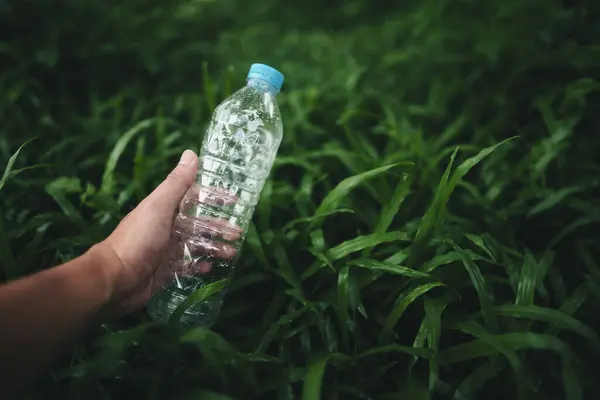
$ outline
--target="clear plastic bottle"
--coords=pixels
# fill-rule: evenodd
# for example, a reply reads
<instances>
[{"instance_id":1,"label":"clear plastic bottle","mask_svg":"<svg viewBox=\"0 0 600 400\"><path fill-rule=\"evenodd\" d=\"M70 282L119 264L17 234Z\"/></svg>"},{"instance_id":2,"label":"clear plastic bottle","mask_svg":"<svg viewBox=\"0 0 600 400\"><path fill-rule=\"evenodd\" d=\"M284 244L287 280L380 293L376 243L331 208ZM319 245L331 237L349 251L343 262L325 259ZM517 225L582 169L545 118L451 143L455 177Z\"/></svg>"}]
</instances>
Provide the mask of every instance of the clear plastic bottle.
<instances>
[{"instance_id":1,"label":"clear plastic bottle","mask_svg":"<svg viewBox=\"0 0 600 400\"><path fill-rule=\"evenodd\" d=\"M196 290L231 275L243 243L245 235L266 179L269 174L283 135L283 127L279 109L275 99L283 82L283 75L278 71L264 64L252 64L247 77L247 85L231 95L216 108L202 144L199 169L196 181L182 200L173 228L173 244L160 270L169 274L166 284L155 293L148 305L148 313L154 319L164 320L170 316L175 308ZM217 318L227 289L224 289L187 309L181 319L183 324L189 326L211 326Z\"/></svg>"}]
</instances>

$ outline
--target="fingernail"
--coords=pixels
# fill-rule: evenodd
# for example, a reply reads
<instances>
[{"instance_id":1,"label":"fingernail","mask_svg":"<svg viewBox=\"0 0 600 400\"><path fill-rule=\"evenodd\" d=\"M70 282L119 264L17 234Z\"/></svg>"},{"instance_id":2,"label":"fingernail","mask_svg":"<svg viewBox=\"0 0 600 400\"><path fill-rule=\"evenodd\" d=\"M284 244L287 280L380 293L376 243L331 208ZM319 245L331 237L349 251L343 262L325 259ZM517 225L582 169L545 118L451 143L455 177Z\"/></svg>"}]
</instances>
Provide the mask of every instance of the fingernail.
<instances>
[{"instance_id":1,"label":"fingernail","mask_svg":"<svg viewBox=\"0 0 600 400\"><path fill-rule=\"evenodd\" d=\"M182 155L180 159L179 164L188 165L192 164L195 158L195 155L193 151L189 150L185 150Z\"/></svg>"}]
</instances>

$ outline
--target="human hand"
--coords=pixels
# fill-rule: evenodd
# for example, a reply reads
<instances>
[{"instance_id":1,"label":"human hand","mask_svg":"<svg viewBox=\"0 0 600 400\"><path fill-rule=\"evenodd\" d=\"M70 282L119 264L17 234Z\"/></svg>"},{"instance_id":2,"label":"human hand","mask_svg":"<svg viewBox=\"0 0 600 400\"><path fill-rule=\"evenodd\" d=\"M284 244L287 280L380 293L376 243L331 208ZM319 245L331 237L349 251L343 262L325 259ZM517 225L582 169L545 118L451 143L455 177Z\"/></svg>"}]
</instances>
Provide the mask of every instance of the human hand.
<instances>
[{"instance_id":1,"label":"human hand","mask_svg":"<svg viewBox=\"0 0 600 400\"><path fill-rule=\"evenodd\" d=\"M214 240L215 232L226 240L234 240L240 237L241 231L227 222L215 219L201 218L180 214L175 218L179 205L184 213L199 201L210 202L205 193L200 194L198 186L192 186L198 167L198 158L194 152L186 150L177 166L160 185L124 218L108 238L90 249L90 253L104 259L111 288L111 301L110 310L119 315L127 313L143 307L156 289L163 285L176 272L184 274L208 273L212 266L201 256L211 256L215 258L233 258L236 254L236 249ZM191 253L191 260L184 261L183 251ZM227 196L217 196L220 201L227 201ZM191 235L199 239L190 241Z\"/></svg>"}]
</instances>

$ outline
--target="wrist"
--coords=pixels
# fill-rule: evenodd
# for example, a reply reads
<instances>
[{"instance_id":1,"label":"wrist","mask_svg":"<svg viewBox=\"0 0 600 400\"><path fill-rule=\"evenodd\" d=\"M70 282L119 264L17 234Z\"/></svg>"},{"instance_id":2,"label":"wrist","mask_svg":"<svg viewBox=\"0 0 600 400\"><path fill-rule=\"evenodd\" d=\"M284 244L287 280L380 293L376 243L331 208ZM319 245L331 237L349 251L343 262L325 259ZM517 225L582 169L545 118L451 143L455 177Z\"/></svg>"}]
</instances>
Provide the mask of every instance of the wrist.
<instances>
[{"instance_id":1,"label":"wrist","mask_svg":"<svg viewBox=\"0 0 600 400\"><path fill-rule=\"evenodd\" d=\"M83 256L87 259L87 263L97 276L97 282L102 288L104 305L106 306L115 301L116 293L117 292L116 288L118 280L117 275L121 262L115 253L107 246L106 246L101 242L91 247Z\"/></svg>"}]
</instances>

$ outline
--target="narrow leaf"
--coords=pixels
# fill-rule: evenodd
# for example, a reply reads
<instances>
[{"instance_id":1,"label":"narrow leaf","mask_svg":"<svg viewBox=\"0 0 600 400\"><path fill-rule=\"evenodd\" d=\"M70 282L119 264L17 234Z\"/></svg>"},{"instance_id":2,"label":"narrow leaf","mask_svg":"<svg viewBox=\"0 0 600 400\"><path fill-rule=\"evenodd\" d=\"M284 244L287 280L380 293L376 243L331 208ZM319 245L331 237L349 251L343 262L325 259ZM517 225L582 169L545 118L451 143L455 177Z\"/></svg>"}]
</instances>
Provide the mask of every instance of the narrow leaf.
<instances>
[{"instance_id":1,"label":"narrow leaf","mask_svg":"<svg viewBox=\"0 0 600 400\"><path fill-rule=\"evenodd\" d=\"M531 305L503 305L495 308L496 313L499 315L515 317L547 322L554 325L559 328L570 330L600 345L600 339L594 330L576 319L560 311L548 308Z\"/></svg>"},{"instance_id":2,"label":"narrow leaf","mask_svg":"<svg viewBox=\"0 0 600 400\"><path fill-rule=\"evenodd\" d=\"M2 190L13 170L14 165L20 153L25 146L29 143L38 138L34 137L24 142L15 152L9 159L5 168L4 172L0 181L0 191Z\"/></svg>"},{"instance_id":3,"label":"narrow leaf","mask_svg":"<svg viewBox=\"0 0 600 400\"><path fill-rule=\"evenodd\" d=\"M493 310L494 302L494 298L493 294L487 287L485 279L476 263L472 259L469 254L459 247L452 243L452 245L460 257L465 268L478 295L483 316L490 331L496 332L498 328L497 320Z\"/></svg>"},{"instance_id":4,"label":"narrow leaf","mask_svg":"<svg viewBox=\"0 0 600 400\"><path fill-rule=\"evenodd\" d=\"M421 296L431 290L437 287L444 286L442 283L435 282L437 283L429 283L418 286L410 292L406 294L401 294L397 302L397 304L391 312L384 324L382 332L382 340L386 342L390 340L392 336L393 330L397 323L408 307L412 303Z\"/></svg>"},{"instance_id":5,"label":"narrow leaf","mask_svg":"<svg viewBox=\"0 0 600 400\"><path fill-rule=\"evenodd\" d=\"M374 271L380 271L393 274L398 275L416 278L432 278L432 276L423 272L409 268L399 265L393 265L383 262L378 261L371 259L360 259L355 261L351 261L350 265Z\"/></svg>"},{"instance_id":6,"label":"narrow leaf","mask_svg":"<svg viewBox=\"0 0 600 400\"><path fill-rule=\"evenodd\" d=\"M563 354L569 352L569 350L564 343L554 336L544 334L530 333L505 333L507 334L492 335L494 339L510 350L515 351L530 349L553 350ZM464 361L492 355L498 352L492 345L483 339L476 339L476 340L451 347L441 351L438 356L439 365L449 365Z\"/></svg>"},{"instance_id":7,"label":"narrow leaf","mask_svg":"<svg viewBox=\"0 0 600 400\"><path fill-rule=\"evenodd\" d=\"M393 194L391 199L382 210L378 223L375 229L375 233L383 233L387 231L393 220L399 210L401 205L408 194L410 189L412 178L405 173L400 180Z\"/></svg>"},{"instance_id":8,"label":"narrow leaf","mask_svg":"<svg viewBox=\"0 0 600 400\"><path fill-rule=\"evenodd\" d=\"M207 299L211 296L219 292L225 288L229 282L229 277L215 282L213 282L196 290L184 301L175 309L170 317L169 322L171 324L178 324L185 311L196 303L201 302Z\"/></svg>"},{"instance_id":9,"label":"narrow leaf","mask_svg":"<svg viewBox=\"0 0 600 400\"><path fill-rule=\"evenodd\" d=\"M517 291L516 304L524 306L532 305L534 302L534 297L537 280L537 267L538 263L528 251L525 255L518 286Z\"/></svg>"},{"instance_id":10,"label":"narrow leaf","mask_svg":"<svg viewBox=\"0 0 600 400\"><path fill-rule=\"evenodd\" d=\"M350 270L348 265L344 265L340 270L338 274L337 292L337 296L338 314L343 327L343 332L347 332L345 329L350 327L350 317L348 311L348 290L350 275Z\"/></svg>"},{"instance_id":11,"label":"narrow leaf","mask_svg":"<svg viewBox=\"0 0 600 400\"><path fill-rule=\"evenodd\" d=\"M326 254L329 259L333 261L338 260L350 254L367 248L371 248L381 244L396 241L410 241L410 238L408 234L404 232L398 232L394 231L380 234L374 234L359 236L353 239L344 242L328 250Z\"/></svg>"},{"instance_id":12,"label":"narrow leaf","mask_svg":"<svg viewBox=\"0 0 600 400\"><path fill-rule=\"evenodd\" d=\"M434 198L431 204L427 210L420 224L415 237L413 245L416 252L420 252L422 248L431 235L440 218L439 215L443 200L443 196L446 190L448 184L451 171L458 150L458 146L454 151L438 185L436 188Z\"/></svg>"},{"instance_id":13,"label":"narrow leaf","mask_svg":"<svg viewBox=\"0 0 600 400\"><path fill-rule=\"evenodd\" d=\"M139 122L123 134L116 143L107 160L102 178L101 191L104 192L109 193L113 190L114 176L114 172L118 162L127 145L137 134L157 123L166 119L163 117L156 117L154 118L150 118Z\"/></svg>"},{"instance_id":14,"label":"narrow leaf","mask_svg":"<svg viewBox=\"0 0 600 400\"><path fill-rule=\"evenodd\" d=\"M358 174L347 178L343 180L332 190L328 194L323 200L314 215L319 215L333 211L349 193L351 191L366 181L379 175L398 165L412 165L412 163L395 163L390 165L384 166Z\"/></svg>"},{"instance_id":15,"label":"narrow leaf","mask_svg":"<svg viewBox=\"0 0 600 400\"><path fill-rule=\"evenodd\" d=\"M404 346L396 344L391 344L383 346L376 347L359 354L356 358L363 358L375 355L391 353L404 353L411 356L428 359L432 358L435 352L430 349L418 347L414 347Z\"/></svg>"},{"instance_id":16,"label":"narrow leaf","mask_svg":"<svg viewBox=\"0 0 600 400\"><path fill-rule=\"evenodd\" d=\"M333 353L320 358L310 363L307 370L304 380L302 395L302 400L317 400L321 399L321 388L326 366L329 361L333 359L348 360L349 357L339 353Z\"/></svg>"}]
</instances>

